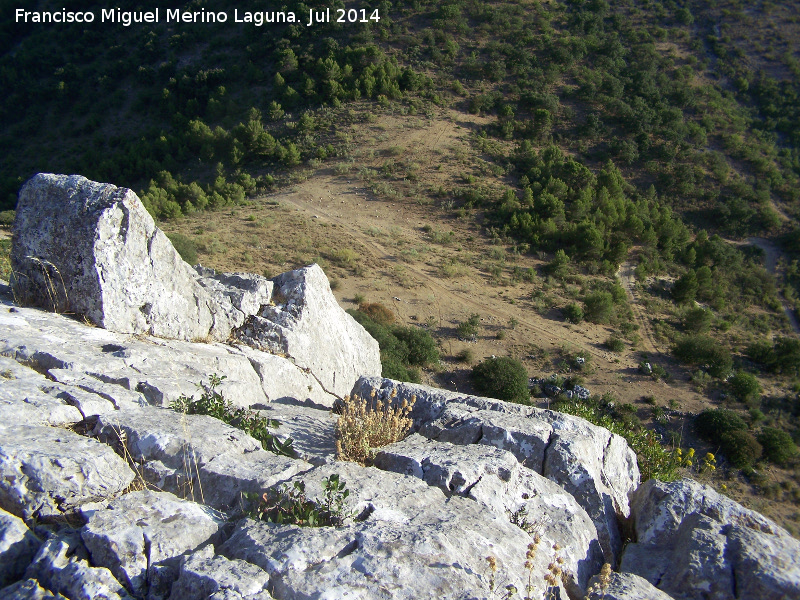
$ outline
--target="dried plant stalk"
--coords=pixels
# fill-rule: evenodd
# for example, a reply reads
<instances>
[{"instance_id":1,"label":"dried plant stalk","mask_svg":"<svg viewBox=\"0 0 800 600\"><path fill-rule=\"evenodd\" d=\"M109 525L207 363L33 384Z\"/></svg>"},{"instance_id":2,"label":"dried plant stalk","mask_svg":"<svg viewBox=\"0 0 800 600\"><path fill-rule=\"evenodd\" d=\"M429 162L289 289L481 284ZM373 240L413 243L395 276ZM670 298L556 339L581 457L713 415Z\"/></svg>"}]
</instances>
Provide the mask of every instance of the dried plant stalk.
<instances>
[{"instance_id":1,"label":"dried plant stalk","mask_svg":"<svg viewBox=\"0 0 800 600\"><path fill-rule=\"evenodd\" d=\"M410 402L403 400L398 406L394 401L396 394L394 390L388 401L376 400L374 389L369 402L357 396L345 396L340 416L336 426L337 459L356 462L363 465L370 465L376 453L376 449L403 439L410 429L413 423L409 416L415 402L415 395Z\"/></svg>"}]
</instances>

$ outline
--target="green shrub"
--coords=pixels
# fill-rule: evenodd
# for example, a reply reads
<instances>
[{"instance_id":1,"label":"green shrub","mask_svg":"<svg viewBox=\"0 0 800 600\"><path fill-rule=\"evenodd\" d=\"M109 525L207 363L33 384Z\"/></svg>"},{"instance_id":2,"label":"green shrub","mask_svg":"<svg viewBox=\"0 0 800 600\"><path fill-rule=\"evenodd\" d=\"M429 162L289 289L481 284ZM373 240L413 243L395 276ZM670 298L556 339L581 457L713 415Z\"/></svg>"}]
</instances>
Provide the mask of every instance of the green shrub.
<instances>
[{"instance_id":1,"label":"green shrub","mask_svg":"<svg viewBox=\"0 0 800 600\"><path fill-rule=\"evenodd\" d=\"M278 421L267 419L255 411L240 407L236 407L216 389L226 377L213 374L209 378L209 383L197 385L202 391L201 397L195 401L194 396L189 397L182 395L176 400L170 403L170 409L187 414L208 415L220 420L227 424L243 431L260 442L264 450L291 457L295 456L291 437L282 443L270 433L267 429L279 427Z\"/></svg>"},{"instance_id":2,"label":"green shrub","mask_svg":"<svg viewBox=\"0 0 800 600\"><path fill-rule=\"evenodd\" d=\"M579 305L575 303L571 303L565 307L561 310L562 316L568 321L574 324L577 324L583 321L584 317L584 311Z\"/></svg>"},{"instance_id":3,"label":"green shrub","mask_svg":"<svg viewBox=\"0 0 800 600\"><path fill-rule=\"evenodd\" d=\"M612 336L604 342L604 346L611 351L619 353L625 349L625 345L624 341L620 338L616 336Z\"/></svg>"},{"instance_id":4,"label":"green shrub","mask_svg":"<svg viewBox=\"0 0 800 600\"><path fill-rule=\"evenodd\" d=\"M459 361L464 363L471 364L475 359L474 352L470 349L467 348L460 350L456 357Z\"/></svg>"},{"instance_id":5,"label":"green shrub","mask_svg":"<svg viewBox=\"0 0 800 600\"><path fill-rule=\"evenodd\" d=\"M11 228L13 224L15 217L15 210L6 210L4 211L0 211L0 227L7 228Z\"/></svg>"},{"instance_id":6,"label":"green shrub","mask_svg":"<svg viewBox=\"0 0 800 600\"><path fill-rule=\"evenodd\" d=\"M513 402L524 403L529 401L528 377L524 367L519 361L508 357L497 357L487 359L472 368L472 379L478 391L490 397Z\"/></svg>"},{"instance_id":7,"label":"green shrub","mask_svg":"<svg viewBox=\"0 0 800 600\"><path fill-rule=\"evenodd\" d=\"M596 291L587 295L584 300L584 307L585 319L591 322L601 324L608 323L614 315L614 301L611 293L602 291Z\"/></svg>"},{"instance_id":8,"label":"green shrub","mask_svg":"<svg viewBox=\"0 0 800 600\"><path fill-rule=\"evenodd\" d=\"M291 487L286 482L277 487L271 488L261 496L253 493L246 494L247 498L255 504L249 514L251 518L281 525L286 524L311 527L334 526L341 526L346 519L355 515L346 509L346 501L349 495L345 482L341 481L338 474L333 474L328 478L324 478L322 486L324 494L322 499L309 499L306 495L304 481L294 481Z\"/></svg>"},{"instance_id":9,"label":"green shrub","mask_svg":"<svg viewBox=\"0 0 800 600\"><path fill-rule=\"evenodd\" d=\"M742 371L738 371L729 379L728 384L733 395L739 402L749 403L759 398L762 392L762 388L758 380L754 375Z\"/></svg>"},{"instance_id":10,"label":"green shrub","mask_svg":"<svg viewBox=\"0 0 800 600\"><path fill-rule=\"evenodd\" d=\"M408 363L412 365L421 366L425 366L439 362L439 354L436 343L428 331L412 326L408 327L397 327L393 328L393 333L399 340L405 344L408 349Z\"/></svg>"},{"instance_id":11,"label":"green shrub","mask_svg":"<svg viewBox=\"0 0 800 600\"><path fill-rule=\"evenodd\" d=\"M191 265L195 265L198 261L197 246L195 242L191 238L179 233L166 234L175 249L184 261Z\"/></svg>"},{"instance_id":12,"label":"green shrub","mask_svg":"<svg viewBox=\"0 0 800 600\"><path fill-rule=\"evenodd\" d=\"M723 378L730 373L733 363L730 352L718 342L710 337L698 335L687 335L680 339L673 349L673 353L677 359L686 364L707 365L709 373L714 377Z\"/></svg>"},{"instance_id":13,"label":"green shrub","mask_svg":"<svg viewBox=\"0 0 800 600\"><path fill-rule=\"evenodd\" d=\"M763 448L763 454L766 459L778 465L784 465L797 454L798 450L789 433L779 429L768 427L764 427L756 438Z\"/></svg>"},{"instance_id":14,"label":"green shrub","mask_svg":"<svg viewBox=\"0 0 800 600\"><path fill-rule=\"evenodd\" d=\"M720 444L724 434L734 431L747 431L747 425L743 419L736 413L732 411L724 409L707 409L700 413L695 419L695 428L699 436L714 444Z\"/></svg>"},{"instance_id":15,"label":"green shrub","mask_svg":"<svg viewBox=\"0 0 800 600\"><path fill-rule=\"evenodd\" d=\"M478 314L472 314L468 320L458 324L456 331L459 338L467 340L476 338L479 330L480 322L480 318Z\"/></svg>"},{"instance_id":16,"label":"green shrub","mask_svg":"<svg viewBox=\"0 0 800 600\"><path fill-rule=\"evenodd\" d=\"M740 430L733 430L722 435L720 441L721 449L731 463L736 467L741 469L750 467L762 456L762 447L756 439L749 432Z\"/></svg>"},{"instance_id":17,"label":"green shrub","mask_svg":"<svg viewBox=\"0 0 800 600\"><path fill-rule=\"evenodd\" d=\"M687 310L683 315L682 324L684 330L695 334L707 332L710 328L712 322L713 314L710 310L705 309L701 307L698 307Z\"/></svg>"}]
</instances>

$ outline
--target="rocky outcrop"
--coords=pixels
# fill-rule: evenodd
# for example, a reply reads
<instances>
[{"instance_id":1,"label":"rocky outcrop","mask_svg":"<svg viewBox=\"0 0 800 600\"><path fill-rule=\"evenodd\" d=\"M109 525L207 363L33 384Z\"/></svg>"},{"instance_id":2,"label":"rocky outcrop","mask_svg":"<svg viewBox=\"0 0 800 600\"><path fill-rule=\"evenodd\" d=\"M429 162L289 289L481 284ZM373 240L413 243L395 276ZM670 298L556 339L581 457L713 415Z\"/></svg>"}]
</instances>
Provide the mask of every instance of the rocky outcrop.
<instances>
[{"instance_id":1,"label":"rocky outcrop","mask_svg":"<svg viewBox=\"0 0 800 600\"><path fill-rule=\"evenodd\" d=\"M631 502L637 542L627 545L619 570L640 576L670 596L688 600L730 600L744 598L800 598L800 543L782 528L758 513L747 509L698 482L687 479L670 483L650 480L632 494Z\"/></svg>"},{"instance_id":2,"label":"rocky outcrop","mask_svg":"<svg viewBox=\"0 0 800 600\"><path fill-rule=\"evenodd\" d=\"M48 309L85 315L91 322L111 331L126 333L146 333L163 337L189 340L206 338L225 339L236 325L229 317L234 307L229 303L222 305L198 283L192 270L179 256L166 236L157 227L134 192L128 189L90 181L80 176L39 174L26 183L20 193L14 226L14 244L11 257L17 292L24 302L36 303Z\"/></svg>"},{"instance_id":3,"label":"rocky outcrop","mask_svg":"<svg viewBox=\"0 0 800 600\"><path fill-rule=\"evenodd\" d=\"M414 428L427 438L459 445L476 444L493 446L509 452L524 466L558 484L571 495L588 514L596 528L606 561L616 565L622 548L618 520L630 516L628 494L638 487L639 473L635 455L622 438L577 417L540 409L379 378L361 378L352 393L368 399L374 394L387 400L393 393L397 401L416 399L411 416L414 420Z\"/></svg>"},{"instance_id":4,"label":"rocky outcrop","mask_svg":"<svg viewBox=\"0 0 800 600\"><path fill-rule=\"evenodd\" d=\"M265 382L266 394L296 394L301 385L306 387L306 397L330 407L335 397L346 394L360 375L378 375L381 369L377 342L337 304L322 270L316 265L281 275L274 282L255 274L239 273L217 274L212 269L192 268L183 261L132 191L74 176L38 174L24 185L17 205L12 253L16 296L24 302L58 312L74 313L111 332L149 334L165 339L229 341L233 339L291 360L283 368L291 373L295 389L280 390ZM167 385L161 380L155 387Z\"/></svg>"},{"instance_id":5,"label":"rocky outcrop","mask_svg":"<svg viewBox=\"0 0 800 600\"><path fill-rule=\"evenodd\" d=\"M342 310L332 294L326 277L318 264L306 268L286 273L274 279L275 284L274 305L265 306L259 314L251 318L236 336L252 346L276 354L287 354L299 366L313 373L325 390L340 396L348 394L359 375L380 375L381 368L378 344L359 324Z\"/></svg>"},{"instance_id":6,"label":"rocky outcrop","mask_svg":"<svg viewBox=\"0 0 800 600\"><path fill-rule=\"evenodd\" d=\"M32 533L21 519L0 509L0 589L20 579L41 545L41 541Z\"/></svg>"}]
</instances>

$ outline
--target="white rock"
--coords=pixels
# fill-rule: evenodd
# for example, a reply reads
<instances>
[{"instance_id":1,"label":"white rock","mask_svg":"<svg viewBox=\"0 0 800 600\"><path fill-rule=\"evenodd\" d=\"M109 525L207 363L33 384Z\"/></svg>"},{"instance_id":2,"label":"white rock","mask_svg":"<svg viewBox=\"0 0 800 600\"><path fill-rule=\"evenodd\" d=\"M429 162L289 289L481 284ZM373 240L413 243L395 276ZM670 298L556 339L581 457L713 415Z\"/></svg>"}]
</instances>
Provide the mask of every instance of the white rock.
<instances>
[{"instance_id":1,"label":"white rock","mask_svg":"<svg viewBox=\"0 0 800 600\"><path fill-rule=\"evenodd\" d=\"M0 508L25 519L36 518L46 519L59 516L86 503L113 497L123 491L134 480L134 473L123 460L108 446L65 429L15 424L7 427L0 426Z\"/></svg>"},{"instance_id":2,"label":"white rock","mask_svg":"<svg viewBox=\"0 0 800 600\"><path fill-rule=\"evenodd\" d=\"M32 533L21 519L5 511L0 510L0 589L20 579L41 545L41 541Z\"/></svg>"}]
</instances>

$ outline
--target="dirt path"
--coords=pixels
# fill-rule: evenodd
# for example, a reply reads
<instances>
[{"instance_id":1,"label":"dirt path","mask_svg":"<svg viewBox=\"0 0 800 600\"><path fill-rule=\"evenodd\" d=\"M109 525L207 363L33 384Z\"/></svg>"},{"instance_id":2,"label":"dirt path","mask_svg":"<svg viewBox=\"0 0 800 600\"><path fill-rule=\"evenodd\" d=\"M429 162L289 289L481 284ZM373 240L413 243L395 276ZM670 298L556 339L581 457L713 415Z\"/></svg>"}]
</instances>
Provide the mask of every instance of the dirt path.
<instances>
[{"instance_id":1,"label":"dirt path","mask_svg":"<svg viewBox=\"0 0 800 600\"><path fill-rule=\"evenodd\" d=\"M747 242L761 249L765 254L765 267L774 277L777 273L777 264L782 255L782 253L776 245L768 239L752 237L747 239ZM782 294L779 294L783 309L795 333L800 334L800 323L794 311Z\"/></svg>"},{"instance_id":2,"label":"dirt path","mask_svg":"<svg viewBox=\"0 0 800 600\"><path fill-rule=\"evenodd\" d=\"M656 344L652 329L651 323L644 308L640 302L636 288L635 269L634 265L636 254L634 250L629 255L626 261L621 264L617 271L616 275L627 294L634 318L639 327L642 337L642 349L649 354L659 354L661 351Z\"/></svg>"}]
</instances>

